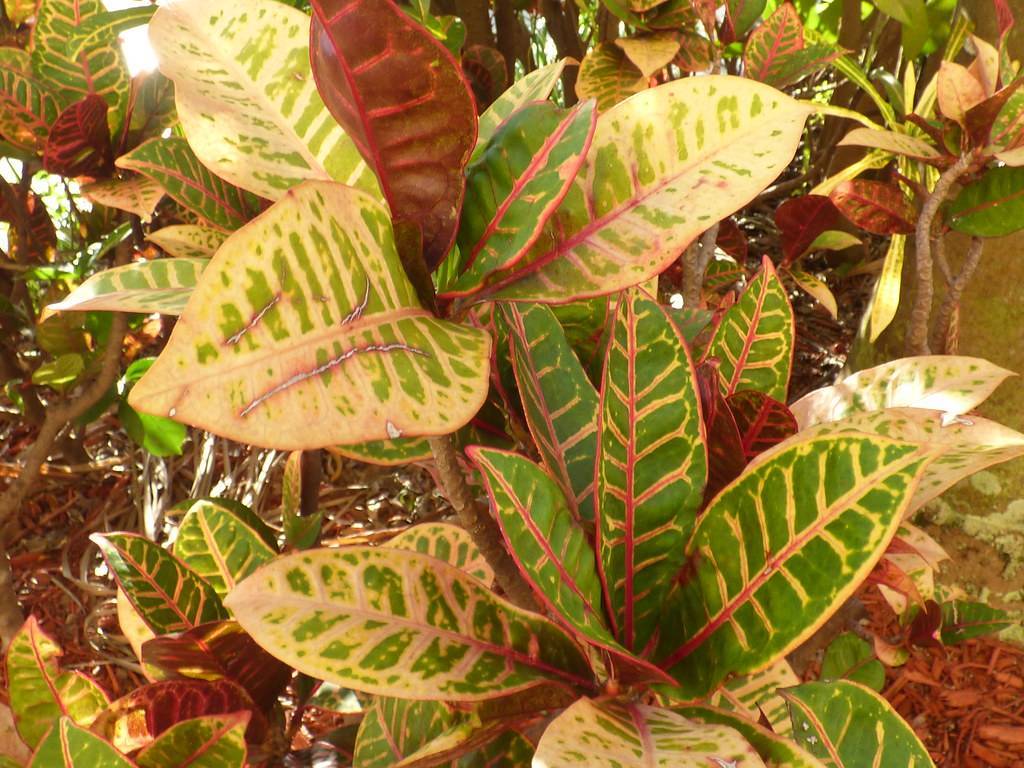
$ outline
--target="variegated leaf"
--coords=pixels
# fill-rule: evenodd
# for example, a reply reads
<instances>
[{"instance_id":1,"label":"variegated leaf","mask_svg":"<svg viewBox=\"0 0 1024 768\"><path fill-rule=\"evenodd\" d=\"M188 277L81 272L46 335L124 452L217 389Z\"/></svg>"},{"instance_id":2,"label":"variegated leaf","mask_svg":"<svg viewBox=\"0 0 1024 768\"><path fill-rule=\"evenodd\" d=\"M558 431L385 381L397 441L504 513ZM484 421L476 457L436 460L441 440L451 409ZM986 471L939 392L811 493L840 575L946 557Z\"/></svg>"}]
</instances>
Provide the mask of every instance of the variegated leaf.
<instances>
[{"instance_id":1,"label":"variegated leaf","mask_svg":"<svg viewBox=\"0 0 1024 768\"><path fill-rule=\"evenodd\" d=\"M135 768L135 764L122 754L109 742L74 723L70 718L62 717L49 732L33 756L28 768L120 768Z\"/></svg>"},{"instance_id":2,"label":"variegated leaf","mask_svg":"<svg viewBox=\"0 0 1024 768\"><path fill-rule=\"evenodd\" d=\"M532 744L516 732L512 726L518 724L514 720L510 722L499 719L483 722L477 714L471 713L423 746L394 765L394 768L422 768L441 765L457 768L464 765L493 765L496 760L499 765L518 766L526 762L516 762L516 758L529 760L534 751Z\"/></svg>"},{"instance_id":3,"label":"variegated leaf","mask_svg":"<svg viewBox=\"0 0 1024 768\"><path fill-rule=\"evenodd\" d=\"M532 71L518 80L493 102L479 118L479 124L476 151L480 151L491 138L500 126L514 111L531 102L547 99L561 75L567 62L565 58Z\"/></svg>"},{"instance_id":4,"label":"variegated leaf","mask_svg":"<svg viewBox=\"0 0 1024 768\"><path fill-rule=\"evenodd\" d=\"M237 586L225 601L245 629L277 658L314 677L375 694L463 701L480 700L530 688L546 682L589 688L592 684L590 667L582 652L562 630L543 617L522 610L494 595L480 582L451 565L422 554L384 548L348 547L340 549L318 549L278 557Z\"/></svg>"},{"instance_id":5,"label":"variegated leaf","mask_svg":"<svg viewBox=\"0 0 1024 768\"><path fill-rule=\"evenodd\" d=\"M804 28L795 7L789 3L781 3L767 20L751 33L745 45L743 59L745 74L758 81L780 88L790 85L813 73L820 71L827 64L842 54L843 50L821 42L806 43L804 36Z\"/></svg>"},{"instance_id":6,"label":"variegated leaf","mask_svg":"<svg viewBox=\"0 0 1024 768\"><path fill-rule=\"evenodd\" d=\"M874 148L917 159L933 159L939 157L940 153L930 144L922 138L899 132L858 127L850 131L837 145L842 146L858 146Z\"/></svg>"},{"instance_id":7,"label":"variegated leaf","mask_svg":"<svg viewBox=\"0 0 1024 768\"><path fill-rule=\"evenodd\" d=\"M153 630L148 626L122 589L118 586L116 601L118 624L122 634L128 641L137 659L141 660L141 652L143 644L156 636ZM152 680L149 669L144 669L146 675Z\"/></svg>"},{"instance_id":8,"label":"variegated leaf","mask_svg":"<svg viewBox=\"0 0 1024 768\"><path fill-rule=\"evenodd\" d=\"M585 102L568 111L545 101L523 106L501 125L484 150L467 169L467 198L459 225L457 241L462 256L463 274L443 293L452 297L472 293L496 270L510 268L522 258L541 235L544 225L563 199L583 162L593 136L596 118L593 102Z\"/></svg>"},{"instance_id":9,"label":"variegated leaf","mask_svg":"<svg viewBox=\"0 0 1024 768\"><path fill-rule=\"evenodd\" d=\"M37 747L50 728L66 715L72 722L88 727L108 704L107 696L95 682L81 672L60 670L57 662L63 652L55 641L42 630L34 616L30 616L11 640L6 653L7 690L10 697L10 705L18 735L31 748Z\"/></svg>"},{"instance_id":10,"label":"variegated leaf","mask_svg":"<svg viewBox=\"0 0 1024 768\"><path fill-rule=\"evenodd\" d=\"M134 387L129 400L140 411L164 415L246 443L293 451L411 435L448 434L473 418L486 396L490 341L486 332L439 320L421 307L399 261L386 208L363 192L334 183L310 181L299 186L219 247L158 361Z\"/></svg>"},{"instance_id":11,"label":"variegated leaf","mask_svg":"<svg viewBox=\"0 0 1024 768\"><path fill-rule=\"evenodd\" d=\"M419 233L425 262L432 270L446 257L454 241L465 190L464 169L477 140L477 114L473 95L457 63L444 45L411 18L392 0L312 0L313 15L310 52L313 72L318 89L330 111L347 132L367 162L375 170L396 226L407 227Z\"/></svg>"},{"instance_id":12,"label":"variegated leaf","mask_svg":"<svg viewBox=\"0 0 1024 768\"><path fill-rule=\"evenodd\" d=\"M889 325L895 317L898 308L901 290L902 274L906 243L906 236L897 234L892 236L871 302L869 320L869 333L870 341L874 342Z\"/></svg>"},{"instance_id":13,"label":"variegated leaf","mask_svg":"<svg viewBox=\"0 0 1024 768\"><path fill-rule=\"evenodd\" d=\"M416 701L378 696L367 710L359 729L353 761L353 768L391 768L405 757L415 752L451 727L459 718L445 703L438 701Z\"/></svg>"},{"instance_id":14,"label":"variegated leaf","mask_svg":"<svg viewBox=\"0 0 1024 768\"><path fill-rule=\"evenodd\" d=\"M768 766L785 766L785 768L827 768L824 764L796 743L761 726L756 718L746 718L719 708L703 706L674 707L674 711L691 720L706 723L723 725L738 731L749 744L753 747Z\"/></svg>"},{"instance_id":15,"label":"variegated leaf","mask_svg":"<svg viewBox=\"0 0 1024 768\"><path fill-rule=\"evenodd\" d=\"M613 43L622 50L633 64L637 67L644 77L650 77L672 62L680 50L683 38L680 33L672 31L661 31L650 34L616 39Z\"/></svg>"},{"instance_id":16,"label":"variegated leaf","mask_svg":"<svg viewBox=\"0 0 1024 768\"><path fill-rule=\"evenodd\" d=\"M736 423L745 460L749 462L758 455L796 434L798 426L794 416L784 404L756 390L745 390L734 394L727 399L728 406L732 413Z\"/></svg>"},{"instance_id":17,"label":"variegated leaf","mask_svg":"<svg viewBox=\"0 0 1024 768\"><path fill-rule=\"evenodd\" d=\"M165 193L159 183L147 177L134 175L126 178L112 179L85 185L81 189L82 194L94 203L135 214L145 223L149 222L156 207Z\"/></svg>"},{"instance_id":18,"label":"variegated leaf","mask_svg":"<svg viewBox=\"0 0 1024 768\"><path fill-rule=\"evenodd\" d=\"M332 453L366 463L382 466L398 466L430 460L433 455L427 440L422 438L399 438L394 440L378 440L328 447Z\"/></svg>"},{"instance_id":19,"label":"variegated leaf","mask_svg":"<svg viewBox=\"0 0 1024 768\"><path fill-rule=\"evenodd\" d=\"M182 562L203 579L223 598L235 585L263 564L273 559L276 553L258 534L228 509L210 501L201 500L194 503L180 523L172 551Z\"/></svg>"},{"instance_id":20,"label":"variegated leaf","mask_svg":"<svg viewBox=\"0 0 1024 768\"><path fill-rule=\"evenodd\" d=\"M700 519L684 553L689 567L668 599L661 621L657 660L674 675L684 696L698 697L708 694L729 674L746 674L771 663L804 641L850 596L884 552L896 531L928 457L918 446L878 437L844 435L802 441L753 466L717 497Z\"/></svg>"},{"instance_id":21,"label":"variegated leaf","mask_svg":"<svg viewBox=\"0 0 1024 768\"><path fill-rule=\"evenodd\" d=\"M198 159L185 139L177 137L155 137L117 159L116 163L118 167L135 171L157 182L175 202L203 219L215 228L227 233L237 229L259 211L259 202L255 197L224 181L209 171Z\"/></svg>"},{"instance_id":22,"label":"variegated leaf","mask_svg":"<svg viewBox=\"0 0 1024 768\"><path fill-rule=\"evenodd\" d=\"M245 740L245 732L250 716L248 711L230 714L208 716L186 720L173 726L142 750L136 757L138 768L166 768L170 766L187 766L191 768L242 768L246 765L247 751Z\"/></svg>"},{"instance_id":23,"label":"variegated leaf","mask_svg":"<svg viewBox=\"0 0 1024 768\"><path fill-rule=\"evenodd\" d=\"M510 328L509 336L515 375L528 426L546 467L561 486L575 518L589 522L594 520L594 464L597 452L597 416L599 409L599 396L575 354L560 323L550 309L542 305L508 305L506 313Z\"/></svg>"},{"instance_id":24,"label":"variegated leaf","mask_svg":"<svg viewBox=\"0 0 1024 768\"><path fill-rule=\"evenodd\" d=\"M728 396L745 389L755 389L781 402L786 401L793 358L795 323L787 293L770 260L765 256L760 271L747 287L739 300L727 310L715 332L705 354L705 358L716 357L720 362L721 380L724 394Z\"/></svg>"},{"instance_id":25,"label":"variegated leaf","mask_svg":"<svg viewBox=\"0 0 1024 768\"><path fill-rule=\"evenodd\" d=\"M613 700L595 701L583 697L553 720L541 737L533 762L534 768L576 768L583 764L593 768L620 768L624 766L649 766L653 768L705 768L709 766L728 766L738 768L762 768L765 764L737 731L725 726L694 722L670 710Z\"/></svg>"},{"instance_id":26,"label":"variegated leaf","mask_svg":"<svg viewBox=\"0 0 1024 768\"><path fill-rule=\"evenodd\" d=\"M156 544L139 535L118 533L104 535L94 534L90 537L99 547L119 585L148 626L158 634L181 632L203 623L229 618L219 598L211 586L171 554Z\"/></svg>"},{"instance_id":27,"label":"variegated leaf","mask_svg":"<svg viewBox=\"0 0 1024 768\"><path fill-rule=\"evenodd\" d=\"M67 43L87 20L106 11L100 0L40 0L33 31L31 57L33 70L40 79L48 85L63 109L93 94L101 96L109 107L108 119L112 135L117 135L125 116L130 96L130 76L119 45L115 39L107 39L83 52L76 58L69 57L66 52Z\"/></svg>"},{"instance_id":28,"label":"variegated leaf","mask_svg":"<svg viewBox=\"0 0 1024 768\"><path fill-rule=\"evenodd\" d=\"M912 729L886 701L868 688L849 681L839 681L830 683L812 682L790 689L783 693L790 707L795 732L803 746L833 768L859 768L864 765L895 766L910 768L935 768L931 758Z\"/></svg>"},{"instance_id":29,"label":"variegated leaf","mask_svg":"<svg viewBox=\"0 0 1024 768\"><path fill-rule=\"evenodd\" d=\"M818 302L829 314L834 320L838 320L838 304L834 295L826 282L812 274L799 269L786 268L782 271L790 277L795 285Z\"/></svg>"},{"instance_id":30,"label":"variegated leaf","mask_svg":"<svg viewBox=\"0 0 1024 768\"><path fill-rule=\"evenodd\" d=\"M601 42L588 52L581 64L576 86L576 93L579 99L595 99L599 110L605 111L632 95L646 89L648 85L648 79L628 57L625 51L612 43Z\"/></svg>"},{"instance_id":31,"label":"variegated leaf","mask_svg":"<svg viewBox=\"0 0 1024 768\"><path fill-rule=\"evenodd\" d=\"M161 71L174 81L178 116L192 149L205 166L230 183L274 201L304 179L334 179L379 197L377 182L353 143L327 110L313 82L309 56L310 16L275 0L181 0L161 8L150 24L150 40L159 58Z\"/></svg>"},{"instance_id":32,"label":"variegated leaf","mask_svg":"<svg viewBox=\"0 0 1024 768\"><path fill-rule=\"evenodd\" d=\"M743 717L758 722L763 715L771 725L774 732L781 735L790 733L791 727L785 702L778 694L779 689L791 687L801 682L788 662L784 659L780 659L769 666L750 674L730 678L711 696L710 703L714 706L740 713Z\"/></svg>"},{"instance_id":33,"label":"variegated leaf","mask_svg":"<svg viewBox=\"0 0 1024 768\"><path fill-rule=\"evenodd\" d=\"M900 187L894 183L859 179L840 182L830 193L831 199L849 221L868 232L885 235L909 234L914 232L917 213L914 205L906 196Z\"/></svg>"},{"instance_id":34,"label":"variegated leaf","mask_svg":"<svg viewBox=\"0 0 1024 768\"><path fill-rule=\"evenodd\" d=\"M0 60L0 136L17 148L36 153L43 150L51 125L55 122L60 111L58 101L50 92L48 84L33 75L29 54L17 48L4 48Z\"/></svg>"},{"instance_id":35,"label":"variegated leaf","mask_svg":"<svg viewBox=\"0 0 1024 768\"><path fill-rule=\"evenodd\" d=\"M66 45L66 54L69 59L76 60L83 54L112 40L118 38L121 33L148 23L157 8L151 5L125 8L87 16L74 30Z\"/></svg>"},{"instance_id":36,"label":"variegated leaf","mask_svg":"<svg viewBox=\"0 0 1024 768\"><path fill-rule=\"evenodd\" d=\"M217 229L195 225L172 225L149 233L146 239L154 243L171 256L187 258L211 258L228 235L224 232Z\"/></svg>"},{"instance_id":37,"label":"variegated leaf","mask_svg":"<svg viewBox=\"0 0 1024 768\"><path fill-rule=\"evenodd\" d=\"M616 636L624 646L636 652L643 651L656 629L662 601L685 557L684 548L702 502L708 464L700 405L690 353L675 323L657 303L636 289L622 295L615 317L602 380L596 488L597 549L606 602Z\"/></svg>"},{"instance_id":38,"label":"variegated leaf","mask_svg":"<svg viewBox=\"0 0 1024 768\"><path fill-rule=\"evenodd\" d=\"M711 76L676 80L636 95L600 115L590 153L572 188L530 253L487 290L497 299L561 301L603 295L639 283L664 270L701 231L745 205L789 164L801 135L809 107L769 87L740 77Z\"/></svg>"},{"instance_id":39,"label":"variegated leaf","mask_svg":"<svg viewBox=\"0 0 1024 768\"><path fill-rule=\"evenodd\" d=\"M490 585L494 579L494 573L468 532L458 526L447 523L434 522L418 524L407 529L387 543L387 547L417 552L437 558L471 575L485 584Z\"/></svg>"},{"instance_id":40,"label":"variegated leaf","mask_svg":"<svg viewBox=\"0 0 1024 768\"><path fill-rule=\"evenodd\" d=\"M69 311L102 310L180 315L210 260L203 258L169 258L137 262L96 273L59 302L47 306L50 311Z\"/></svg>"},{"instance_id":41,"label":"variegated leaf","mask_svg":"<svg viewBox=\"0 0 1024 768\"><path fill-rule=\"evenodd\" d=\"M638 677L670 682L658 669L634 656L614 639L603 616L602 588L597 569L596 557L584 531L573 518L561 489L540 467L514 453L477 447L468 450L473 461L481 468L491 504L510 551L520 570L537 595L557 619L571 629L580 638L609 652L624 677L634 680Z\"/></svg>"},{"instance_id":42,"label":"variegated leaf","mask_svg":"<svg viewBox=\"0 0 1024 768\"><path fill-rule=\"evenodd\" d=\"M112 170L112 158L111 137L107 121L108 103L98 94L90 94L65 108L51 127L43 153L43 167L48 173L69 177L85 176L95 178L107 176Z\"/></svg>"},{"instance_id":43,"label":"variegated leaf","mask_svg":"<svg viewBox=\"0 0 1024 768\"><path fill-rule=\"evenodd\" d=\"M857 372L834 385L816 390L797 400L790 408L802 429L826 421L835 421L851 414L897 407L909 407L939 410L954 416L968 412L980 404L1007 378L1016 374L979 358L959 356L936 355L904 358Z\"/></svg>"}]
</instances>

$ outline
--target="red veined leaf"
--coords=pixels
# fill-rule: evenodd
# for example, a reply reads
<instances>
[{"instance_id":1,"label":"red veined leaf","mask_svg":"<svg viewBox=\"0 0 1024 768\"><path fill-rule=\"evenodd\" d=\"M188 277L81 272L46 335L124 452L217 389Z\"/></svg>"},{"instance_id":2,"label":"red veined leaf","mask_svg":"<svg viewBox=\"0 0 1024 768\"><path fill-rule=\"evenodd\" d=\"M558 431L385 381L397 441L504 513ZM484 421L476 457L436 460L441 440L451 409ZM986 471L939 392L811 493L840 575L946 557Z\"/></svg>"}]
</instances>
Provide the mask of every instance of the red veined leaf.
<instances>
[{"instance_id":1,"label":"red veined leaf","mask_svg":"<svg viewBox=\"0 0 1024 768\"><path fill-rule=\"evenodd\" d=\"M966 111L964 121L971 147L983 148L989 145L994 125L1004 107L1012 96L1024 81L1019 78L1012 83Z\"/></svg>"},{"instance_id":2,"label":"red veined leaf","mask_svg":"<svg viewBox=\"0 0 1024 768\"><path fill-rule=\"evenodd\" d=\"M410 224L422 233L424 257L432 269L446 256L454 240L465 189L464 169L476 142L477 125L475 101L459 67L444 45L411 19L392 0L314 0L310 47L313 73L324 102L376 173L396 224Z\"/></svg>"},{"instance_id":3,"label":"red veined leaf","mask_svg":"<svg viewBox=\"0 0 1024 768\"><path fill-rule=\"evenodd\" d=\"M788 265L804 253L821 233L834 228L841 214L828 196L810 194L788 199L775 212L775 222L781 231L784 257L783 266Z\"/></svg>"},{"instance_id":4,"label":"red veined leaf","mask_svg":"<svg viewBox=\"0 0 1024 768\"><path fill-rule=\"evenodd\" d=\"M679 35L680 43L679 50L672 62L681 69L688 72L702 72L710 68L714 54L713 46L707 39L695 33L683 31Z\"/></svg>"},{"instance_id":5,"label":"red veined leaf","mask_svg":"<svg viewBox=\"0 0 1024 768\"><path fill-rule=\"evenodd\" d=\"M241 686L258 706L265 709L270 707L291 677L291 668L279 661L264 650L234 621L219 621L203 624L177 635L164 635L155 637L142 645L141 661L173 675L187 678L207 680L225 678Z\"/></svg>"},{"instance_id":6,"label":"red veined leaf","mask_svg":"<svg viewBox=\"0 0 1024 768\"><path fill-rule=\"evenodd\" d=\"M33 74L29 52L13 47L2 47L0 51L0 136L15 147L34 154L44 146L52 123L56 120L61 106L46 84Z\"/></svg>"},{"instance_id":7,"label":"red veined leaf","mask_svg":"<svg viewBox=\"0 0 1024 768\"><path fill-rule=\"evenodd\" d=\"M112 169L113 156L107 119L108 105L104 98L95 94L90 94L61 112L51 129L43 153L44 168L49 172L69 177L84 176L98 177L108 174Z\"/></svg>"},{"instance_id":8,"label":"red veined leaf","mask_svg":"<svg viewBox=\"0 0 1024 768\"><path fill-rule=\"evenodd\" d=\"M739 430L744 457L748 462L761 453L795 434L799 430L795 417L784 404L759 391L753 390L744 390L729 396L727 402Z\"/></svg>"},{"instance_id":9,"label":"red veined leaf","mask_svg":"<svg viewBox=\"0 0 1024 768\"><path fill-rule=\"evenodd\" d=\"M507 88L507 71L504 56L497 50L487 45L471 45L462 52L461 64L476 100L478 107L482 110L489 106Z\"/></svg>"},{"instance_id":10,"label":"red veined leaf","mask_svg":"<svg viewBox=\"0 0 1024 768\"><path fill-rule=\"evenodd\" d=\"M183 721L171 727L136 756L136 762L140 768L166 768L171 765L194 768L245 768L247 754L244 733L251 716L249 712L238 712L233 714L207 716Z\"/></svg>"},{"instance_id":11,"label":"red veined leaf","mask_svg":"<svg viewBox=\"0 0 1024 768\"><path fill-rule=\"evenodd\" d=\"M725 13L721 33L722 42L728 44L743 38L754 24L760 19L766 5L765 0L727 0L725 4Z\"/></svg>"},{"instance_id":12,"label":"red veined leaf","mask_svg":"<svg viewBox=\"0 0 1024 768\"><path fill-rule=\"evenodd\" d=\"M704 494L705 505L723 488L741 474L746 464L739 430L735 419L722 392L719 369L720 363L715 357L702 362L697 368L696 375L707 439L708 453L708 479Z\"/></svg>"},{"instance_id":13,"label":"red veined leaf","mask_svg":"<svg viewBox=\"0 0 1024 768\"><path fill-rule=\"evenodd\" d=\"M716 243L717 247L741 263L747 258L748 250L748 244L746 236L733 219L729 218L720 221Z\"/></svg>"},{"instance_id":14,"label":"red veined leaf","mask_svg":"<svg viewBox=\"0 0 1024 768\"><path fill-rule=\"evenodd\" d=\"M813 43L809 46L805 43L803 25L792 3L783 2L769 18L750 34L744 49L744 64L746 76L766 84L780 88L793 83L823 68L828 63L844 52L824 43Z\"/></svg>"},{"instance_id":15,"label":"red veined leaf","mask_svg":"<svg viewBox=\"0 0 1024 768\"><path fill-rule=\"evenodd\" d=\"M914 206L897 185L891 183L858 179L841 182L830 194L832 201L847 219L859 227L871 233L885 235L914 233L917 214Z\"/></svg>"}]
</instances>

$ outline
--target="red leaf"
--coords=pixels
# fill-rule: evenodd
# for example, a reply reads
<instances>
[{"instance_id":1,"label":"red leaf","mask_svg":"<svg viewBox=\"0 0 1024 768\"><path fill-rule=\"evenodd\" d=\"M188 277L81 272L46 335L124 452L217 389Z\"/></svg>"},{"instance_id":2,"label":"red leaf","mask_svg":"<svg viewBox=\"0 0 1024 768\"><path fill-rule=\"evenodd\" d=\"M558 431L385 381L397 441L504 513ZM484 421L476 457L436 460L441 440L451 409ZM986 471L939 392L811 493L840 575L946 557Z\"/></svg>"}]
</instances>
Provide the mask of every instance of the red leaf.
<instances>
[{"instance_id":1,"label":"red leaf","mask_svg":"<svg viewBox=\"0 0 1024 768\"><path fill-rule=\"evenodd\" d=\"M840 217L839 211L828 197L820 195L805 195L786 200L775 212L775 223L779 227L782 237L784 258L782 266L787 266L804 253L807 249L822 232L833 228Z\"/></svg>"},{"instance_id":2,"label":"red leaf","mask_svg":"<svg viewBox=\"0 0 1024 768\"><path fill-rule=\"evenodd\" d=\"M708 455L708 475L704 496L704 507L721 490L741 474L746 465L740 434L736 422L724 396L720 384L719 361L713 357L702 362L696 369L696 376L707 437Z\"/></svg>"},{"instance_id":3,"label":"red leaf","mask_svg":"<svg viewBox=\"0 0 1024 768\"><path fill-rule=\"evenodd\" d=\"M279 661L264 650L234 621L221 621L203 624L180 634L159 636L144 643L142 647L142 661L172 674L187 678L204 678L223 677L240 685L251 697L254 703L264 709L269 709L291 678L291 668Z\"/></svg>"},{"instance_id":4,"label":"red leaf","mask_svg":"<svg viewBox=\"0 0 1024 768\"><path fill-rule=\"evenodd\" d=\"M920 606L924 606L924 601L916 585L911 577L890 558L883 557L875 566L866 579L867 583L884 585L889 588L894 590Z\"/></svg>"},{"instance_id":5,"label":"red leaf","mask_svg":"<svg viewBox=\"0 0 1024 768\"><path fill-rule=\"evenodd\" d=\"M745 235L732 218L721 220L716 241L716 246L735 259L738 263L742 263L746 260L748 253L748 243Z\"/></svg>"},{"instance_id":6,"label":"red leaf","mask_svg":"<svg viewBox=\"0 0 1024 768\"><path fill-rule=\"evenodd\" d=\"M967 110L964 119L965 126L971 147L984 148L990 143L992 129L998 116L1008 100L1024 81L1018 79L1009 85L999 90L995 94Z\"/></svg>"},{"instance_id":7,"label":"red leaf","mask_svg":"<svg viewBox=\"0 0 1024 768\"><path fill-rule=\"evenodd\" d=\"M504 56L493 47L482 45L473 45L463 51L461 59L462 68L472 89L479 109L482 110L489 106L507 87L507 71Z\"/></svg>"},{"instance_id":8,"label":"red leaf","mask_svg":"<svg viewBox=\"0 0 1024 768\"><path fill-rule=\"evenodd\" d=\"M91 94L62 111L51 128L43 154L44 169L52 173L70 177L85 176L98 177L107 175L112 171L113 155L107 117L108 105L102 96Z\"/></svg>"},{"instance_id":9,"label":"red leaf","mask_svg":"<svg viewBox=\"0 0 1024 768\"><path fill-rule=\"evenodd\" d=\"M46 256L47 250L56 246L56 236L53 224L42 200L35 192L29 190L24 199L18 201L18 210L13 209L6 196L0 196L0 222L8 222L11 226L8 232L11 243L7 251L13 260L24 262L33 261L50 261ZM19 220L23 217L27 229L25 243L19 241Z\"/></svg>"},{"instance_id":10,"label":"red leaf","mask_svg":"<svg viewBox=\"0 0 1024 768\"><path fill-rule=\"evenodd\" d=\"M748 462L761 453L797 433L799 428L795 418L789 409L782 403L761 392L754 390L744 390L728 397L727 402L739 432L744 458Z\"/></svg>"},{"instance_id":11,"label":"red leaf","mask_svg":"<svg viewBox=\"0 0 1024 768\"><path fill-rule=\"evenodd\" d=\"M1006 0L993 0L994 10L998 26L1000 40L1001 44L1003 39L1015 23L1014 15L1009 5Z\"/></svg>"},{"instance_id":12,"label":"red leaf","mask_svg":"<svg viewBox=\"0 0 1024 768\"><path fill-rule=\"evenodd\" d=\"M832 192L830 196L833 202L846 218L856 225L871 233L884 235L913 233L917 214L914 207L898 186L890 183L855 179L841 183Z\"/></svg>"},{"instance_id":13,"label":"red leaf","mask_svg":"<svg viewBox=\"0 0 1024 768\"><path fill-rule=\"evenodd\" d=\"M402 221L422 229L424 257L432 269L446 256L454 240L465 189L464 169L477 139L476 110L473 97L457 63L443 45L399 9L391 0L313 0L311 39L312 68L322 99L376 172L396 224Z\"/></svg>"}]
</instances>

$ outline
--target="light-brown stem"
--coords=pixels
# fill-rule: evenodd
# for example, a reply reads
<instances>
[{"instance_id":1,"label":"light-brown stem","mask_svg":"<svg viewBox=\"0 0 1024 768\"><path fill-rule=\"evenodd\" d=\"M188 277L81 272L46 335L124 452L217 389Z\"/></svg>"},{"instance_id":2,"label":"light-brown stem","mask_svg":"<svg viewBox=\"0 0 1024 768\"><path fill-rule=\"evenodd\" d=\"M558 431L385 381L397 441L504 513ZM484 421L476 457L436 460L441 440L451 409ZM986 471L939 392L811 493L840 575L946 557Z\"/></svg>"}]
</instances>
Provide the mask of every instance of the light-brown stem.
<instances>
[{"instance_id":1,"label":"light-brown stem","mask_svg":"<svg viewBox=\"0 0 1024 768\"><path fill-rule=\"evenodd\" d=\"M940 350L944 353L949 353L945 346L950 323L955 309L958 305L966 287L981 260L985 240L979 237L972 237L962 266L956 277L949 285L945 296L935 320L932 330L931 343L933 349Z\"/></svg>"}]
</instances>

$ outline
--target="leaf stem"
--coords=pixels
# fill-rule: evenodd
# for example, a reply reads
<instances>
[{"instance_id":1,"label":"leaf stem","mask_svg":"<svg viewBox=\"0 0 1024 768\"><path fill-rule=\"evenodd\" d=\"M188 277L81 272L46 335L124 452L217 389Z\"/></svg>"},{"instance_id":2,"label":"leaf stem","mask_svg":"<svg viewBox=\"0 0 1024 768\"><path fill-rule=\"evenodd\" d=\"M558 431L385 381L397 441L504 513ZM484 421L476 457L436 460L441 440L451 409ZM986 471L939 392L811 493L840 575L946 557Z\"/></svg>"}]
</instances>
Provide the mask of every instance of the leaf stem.
<instances>
[{"instance_id":1,"label":"leaf stem","mask_svg":"<svg viewBox=\"0 0 1024 768\"><path fill-rule=\"evenodd\" d=\"M949 327L955 309L959 303L966 286L980 262L984 246L984 240L979 237L972 237L962 266L958 275L949 285L932 329L931 342L933 348L942 349L943 353L949 353L946 344Z\"/></svg>"},{"instance_id":2,"label":"leaf stem","mask_svg":"<svg viewBox=\"0 0 1024 768\"><path fill-rule=\"evenodd\" d=\"M536 602L531 591L505 547L500 530L486 508L479 503L468 484L458 461L458 454L452 437L448 435L428 438L435 461L442 489L455 510L462 525L473 539L481 553L493 570L498 583L511 601L523 608L536 609Z\"/></svg>"}]
</instances>

